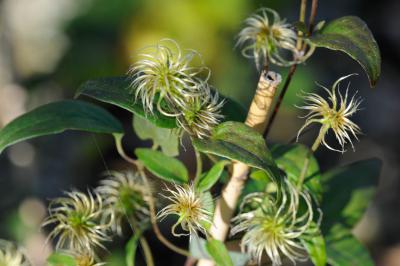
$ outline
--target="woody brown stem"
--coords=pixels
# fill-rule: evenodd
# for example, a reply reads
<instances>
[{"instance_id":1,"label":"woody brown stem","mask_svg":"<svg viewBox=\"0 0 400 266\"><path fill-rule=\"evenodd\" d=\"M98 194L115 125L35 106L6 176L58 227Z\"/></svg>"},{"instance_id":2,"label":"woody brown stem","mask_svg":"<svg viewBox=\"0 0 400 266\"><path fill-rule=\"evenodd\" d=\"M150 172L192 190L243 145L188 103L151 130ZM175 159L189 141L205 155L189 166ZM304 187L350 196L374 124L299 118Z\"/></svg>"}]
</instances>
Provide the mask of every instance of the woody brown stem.
<instances>
[{"instance_id":1,"label":"woody brown stem","mask_svg":"<svg viewBox=\"0 0 400 266\"><path fill-rule=\"evenodd\" d=\"M235 210L241 193L247 178L249 168L246 164L239 162L234 162L232 166L232 174L229 181L222 191L221 196L217 203L213 219L213 223L210 229L210 234L213 238L224 242L228 234L231 219ZM281 76L274 72L263 71L261 74L254 97L249 109L245 124L262 134L266 127L267 119L276 90L281 81ZM213 262L206 260L200 260L197 266L210 266L215 264Z\"/></svg>"}]
</instances>

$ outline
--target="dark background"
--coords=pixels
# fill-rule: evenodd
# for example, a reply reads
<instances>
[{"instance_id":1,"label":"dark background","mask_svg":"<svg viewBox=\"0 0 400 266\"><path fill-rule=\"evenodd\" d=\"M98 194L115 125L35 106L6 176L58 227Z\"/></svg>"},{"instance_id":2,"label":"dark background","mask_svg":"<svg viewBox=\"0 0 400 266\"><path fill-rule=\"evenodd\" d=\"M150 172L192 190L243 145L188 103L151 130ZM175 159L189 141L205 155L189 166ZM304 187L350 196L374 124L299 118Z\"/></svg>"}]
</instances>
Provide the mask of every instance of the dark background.
<instances>
[{"instance_id":1,"label":"dark background","mask_svg":"<svg viewBox=\"0 0 400 266\"><path fill-rule=\"evenodd\" d=\"M245 106L249 104L258 78L253 62L242 58L238 49L234 49L235 39L244 19L257 8L264 6L272 7L290 22L297 20L300 1L200 0L18 0L2 0L0 4L0 128L17 116L37 106L60 99L72 98L76 89L83 81L99 77L124 75L133 61L138 49L166 37L174 39L184 47L199 50L212 72L211 82L224 94L236 99ZM314 80L329 87L340 76L352 73L360 73L351 79L351 87L363 97L363 110L354 118L365 133L356 144L356 152L349 151L343 155L320 148L317 154L322 169L371 157L379 157L384 163L377 193L367 213L355 230L357 237L367 245L378 265L400 265L400 190L399 173L400 93L399 87L400 35L400 1L383 1L339 0L335 1L320 1L317 20L328 20L347 15L356 15L366 21L380 46L382 57L382 74L376 89L369 88L367 79L360 66L343 54L319 48L305 66L300 66L271 133L271 141L289 142L303 123L294 105L301 102L297 95L300 90L308 91L317 90ZM45 214L48 199L61 195L62 191L74 188L85 189L96 185L105 168L122 169L128 167L117 157L111 137L77 132L68 132L59 135L39 138L10 147L0 157L0 238L11 239L25 246L37 265L43 265L51 247L44 245L46 231L39 228ZM184 259L168 251L149 233L150 242L159 265L180 265ZM122 120L129 135L125 144L131 149L150 144L140 142L131 129L131 114L108 105L104 106ZM112 265L124 265L123 247L126 239L122 238L110 244L110 252L103 254ZM181 152L181 159L193 165L193 154ZM301 140L309 145L312 134ZM178 244L184 245L187 239L178 239ZM284 75L285 69L276 69ZM168 235L168 224L164 231Z\"/></svg>"}]
</instances>

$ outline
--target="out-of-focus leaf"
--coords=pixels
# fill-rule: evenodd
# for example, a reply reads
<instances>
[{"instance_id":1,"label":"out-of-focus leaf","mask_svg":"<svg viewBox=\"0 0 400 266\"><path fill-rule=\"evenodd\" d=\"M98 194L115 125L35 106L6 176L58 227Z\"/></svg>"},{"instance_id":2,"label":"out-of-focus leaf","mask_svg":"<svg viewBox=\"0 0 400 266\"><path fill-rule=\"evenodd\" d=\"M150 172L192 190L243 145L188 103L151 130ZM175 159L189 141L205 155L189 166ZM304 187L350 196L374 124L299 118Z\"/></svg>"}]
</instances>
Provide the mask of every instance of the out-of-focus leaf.
<instances>
[{"instance_id":1,"label":"out-of-focus leaf","mask_svg":"<svg viewBox=\"0 0 400 266\"><path fill-rule=\"evenodd\" d=\"M202 175L201 175L199 179L195 181L195 185L198 190L201 191L205 191L211 189L211 188L219 179L224 169L224 167L230 162L222 160L213 165L211 169L207 172Z\"/></svg>"},{"instance_id":2,"label":"out-of-focus leaf","mask_svg":"<svg viewBox=\"0 0 400 266\"><path fill-rule=\"evenodd\" d=\"M126 257L126 262L127 266L134 266L135 264L135 258L139 240L142 234L142 231L140 230L136 230L134 234L128 242L125 247Z\"/></svg>"},{"instance_id":3,"label":"out-of-focus leaf","mask_svg":"<svg viewBox=\"0 0 400 266\"><path fill-rule=\"evenodd\" d=\"M286 174L288 178L296 184L303 168L305 159L309 150L307 147L301 144L285 145L280 144L276 144L272 146L271 151L273 157L279 168L281 168ZM320 202L322 198L322 188L320 180L321 177L318 162L312 154L310 157L310 163L306 174L304 183L306 187L315 198Z\"/></svg>"},{"instance_id":4,"label":"out-of-focus leaf","mask_svg":"<svg viewBox=\"0 0 400 266\"><path fill-rule=\"evenodd\" d=\"M338 224L331 228L330 232L325 236L326 242L326 246L328 259L328 263L333 266L371 266L375 265L371 257L365 247L352 235L350 231L341 225Z\"/></svg>"},{"instance_id":5,"label":"out-of-focus leaf","mask_svg":"<svg viewBox=\"0 0 400 266\"><path fill-rule=\"evenodd\" d=\"M172 157L167 156L161 152L149 149L143 148L139 148L135 150L135 153L139 159L149 171L158 177L164 180L170 182L181 183L187 183L189 179L188 175L188 171L183 163L176 159Z\"/></svg>"},{"instance_id":6,"label":"out-of-focus leaf","mask_svg":"<svg viewBox=\"0 0 400 266\"><path fill-rule=\"evenodd\" d=\"M225 246L224 243L218 240L214 239L209 239L206 244L206 248L208 252L213 259L217 266L233 266L233 264L232 260L229 255L228 251Z\"/></svg>"},{"instance_id":7,"label":"out-of-focus leaf","mask_svg":"<svg viewBox=\"0 0 400 266\"><path fill-rule=\"evenodd\" d=\"M193 144L199 151L216 155L236 161L242 162L252 167L265 170L266 172L276 180L279 180L279 170L274 161L261 134L242 123L229 121L221 124L214 128L209 139L194 139Z\"/></svg>"},{"instance_id":8,"label":"out-of-focus leaf","mask_svg":"<svg viewBox=\"0 0 400 266\"><path fill-rule=\"evenodd\" d=\"M100 101L115 105L127 110L150 121L151 122L160 127L169 128L176 128L176 122L175 118L165 116L158 112L155 107L154 115L146 114L140 101L135 102L135 97L130 88L130 80L126 77L110 77L108 78L103 78L94 80L90 80L82 84L77 91L75 97L82 95L85 95Z\"/></svg>"},{"instance_id":9,"label":"out-of-focus leaf","mask_svg":"<svg viewBox=\"0 0 400 266\"><path fill-rule=\"evenodd\" d=\"M58 253L52 253L47 259L48 264L51 266L77 266L75 259L71 256L66 254Z\"/></svg>"},{"instance_id":10,"label":"out-of-focus leaf","mask_svg":"<svg viewBox=\"0 0 400 266\"><path fill-rule=\"evenodd\" d=\"M120 122L107 111L95 105L79 101L66 100L52 103L41 106L17 118L0 130L0 153L7 147L18 142L29 139L46 135L60 133L66 130L76 130L100 133L123 133L123 128Z\"/></svg>"},{"instance_id":11,"label":"out-of-focus leaf","mask_svg":"<svg viewBox=\"0 0 400 266\"><path fill-rule=\"evenodd\" d=\"M318 234L312 236L312 237L305 239L301 239L302 242L305 246L311 260L315 266L325 266L327 262L326 247L324 238L319 230L318 229ZM311 228L316 230L317 226L314 222L311 227Z\"/></svg>"},{"instance_id":12,"label":"out-of-focus leaf","mask_svg":"<svg viewBox=\"0 0 400 266\"><path fill-rule=\"evenodd\" d=\"M311 43L319 47L324 47L329 49L342 51L358 62L363 68L367 74L370 82L371 87L375 87L380 75L381 69L381 58L379 48L371 32L365 22L359 18L354 16L345 16L332 21L328 23L319 31L310 38Z\"/></svg>"},{"instance_id":13,"label":"out-of-focus leaf","mask_svg":"<svg viewBox=\"0 0 400 266\"><path fill-rule=\"evenodd\" d=\"M196 236L194 236L190 238L189 249L190 253L194 258L199 259L207 259L211 260L212 259L208 252L206 248L206 245L207 241L203 239ZM247 254L243 253L230 251L231 252L228 252L232 262L234 266L245 266L250 259L250 258Z\"/></svg>"},{"instance_id":14,"label":"out-of-focus leaf","mask_svg":"<svg viewBox=\"0 0 400 266\"><path fill-rule=\"evenodd\" d=\"M346 228L351 229L360 219L364 213L375 191L382 165L381 161L377 159L367 159L328 171L322 175L321 180L324 192L321 208L324 213L321 228L324 234L329 231L332 226L337 223Z\"/></svg>"},{"instance_id":15,"label":"out-of-focus leaf","mask_svg":"<svg viewBox=\"0 0 400 266\"><path fill-rule=\"evenodd\" d=\"M151 139L155 145L159 145L164 154L168 156L177 156L179 153L179 137L176 132L171 129L158 127L152 123L145 119L139 116L134 115L133 120L133 127L138 137L143 140Z\"/></svg>"}]
</instances>

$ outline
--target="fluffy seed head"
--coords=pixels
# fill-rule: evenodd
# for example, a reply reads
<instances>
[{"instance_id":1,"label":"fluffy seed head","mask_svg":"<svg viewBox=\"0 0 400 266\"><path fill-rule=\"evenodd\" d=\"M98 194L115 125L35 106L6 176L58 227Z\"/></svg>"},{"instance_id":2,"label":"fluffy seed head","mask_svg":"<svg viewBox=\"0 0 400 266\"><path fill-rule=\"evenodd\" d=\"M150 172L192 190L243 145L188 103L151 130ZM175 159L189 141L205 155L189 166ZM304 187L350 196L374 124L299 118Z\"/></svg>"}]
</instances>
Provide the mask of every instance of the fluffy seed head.
<instances>
[{"instance_id":1,"label":"fluffy seed head","mask_svg":"<svg viewBox=\"0 0 400 266\"><path fill-rule=\"evenodd\" d=\"M182 114L176 118L179 126L190 135L201 139L204 138L209 137L210 132L215 126L219 124L223 117L220 113L222 108L224 104L224 101L219 101L219 96L217 92L212 93L209 87L206 83L199 84L198 90L202 92L196 97L190 97L186 99L185 103L182 107Z\"/></svg>"},{"instance_id":2,"label":"fluffy seed head","mask_svg":"<svg viewBox=\"0 0 400 266\"><path fill-rule=\"evenodd\" d=\"M128 217L138 223L142 223L148 220L149 215L149 211L146 199L148 197L149 189L145 186L141 177L137 173L131 172L118 172L114 171L109 173L109 176L105 179L101 181L100 186L95 190L100 194L103 199L104 207L103 217L108 221L110 216L112 219L112 228L117 234L122 235L122 229L121 227L123 220L128 218Z\"/></svg>"},{"instance_id":3,"label":"fluffy seed head","mask_svg":"<svg viewBox=\"0 0 400 266\"><path fill-rule=\"evenodd\" d=\"M245 232L241 240L241 245L243 252L249 253L261 266L262 257L264 253L268 256L274 266L282 265L282 257L286 257L294 263L299 260L303 260L306 258L304 246L301 243L300 239L308 234L312 233L311 226L313 218L313 213L310 196L305 191L299 193L293 185L287 180L284 187L275 197L268 193L254 193L246 196L241 206L241 211L233 220L234 226L231 231L232 236L240 232ZM299 211L299 205L302 200L307 206L306 210ZM250 207L251 210L246 212L244 210Z\"/></svg>"},{"instance_id":4,"label":"fluffy seed head","mask_svg":"<svg viewBox=\"0 0 400 266\"><path fill-rule=\"evenodd\" d=\"M109 226L109 224L104 223L102 218L103 208L103 203L99 194L88 192L88 195L77 191L66 192L66 196L58 198L52 201L49 206L49 216L45 221L43 225L44 226L51 224L55 225L54 229L50 232L49 238L58 238L56 246L56 249L65 248L69 250L79 251L81 250L92 251L92 248L97 246L104 248L101 242L109 240L108 236L105 233Z\"/></svg>"},{"instance_id":5,"label":"fluffy seed head","mask_svg":"<svg viewBox=\"0 0 400 266\"><path fill-rule=\"evenodd\" d=\"M156 45L145 48L141 55L141 59L132 66L129 72L132 79L131 87L135 95L136 100L140 99L145 110L150 113L153 113L153 102L156 101L158 111L165 115L172 116L180 115L176 112L171 107L180 106L186 97L192 97L198 95L197 85L202 82L207 82L209 75L209 70L204 66L200 56L196 51L190 50L182 51L178 44L174 40L164 39ZM195 62L197 58L200 61L199 66L192 66ZM206 76L203 79L199 77L204 71Z\"/></svg>"},{"instance_id":6,"label":"fluffy seed head","mask_svg":"<svg viewBox=\"0 0 400 266\"><path fill-rule=\"evenodd\" d=\"M24 254L17 246L10 242L5 240L0 240L0 266L30 266L31 264L28 260Z\"/></svg>"},{"instance_id":7,"label":"fluffy seed head","mask_svg":"<svg viewBox=\"0 0 400 266\"><path fill-rule=\"evenodd\" d=\"M205 234L206 234L206 227L211 224L211 217L212 213L206 208L211 204L211 199L207 198L206 194L196 191L193 185L187 185L181 186L175 184L173 189L166 187L166 191L169 192L169 195L161 195L170 201L171 203L161 210L156 216L161 220L169 215L178 215L179 219L172 228L172 234L178 237L184 235L197 235L197 230ZM176 233L176 226L181 225L182 229L189 233Z\"/></svg>"},{"instance_id":8,"label":"fluffy seed head","mask_svg":"<svg viewBox=\"0 0 400 266\"><path fill-rule=\"evenodd\" d=\"M319 85L322 88L328 93L328 101L319 95L314 93L306 93L304 97L306 104L298 108L307 110L309 114L305 115L306 121L298 133L297 139L298 139L302 131L308 126L313 123L318 123L322 124L320 134L325 134L321 140L321 143L331 150L341 152L345 152L344 145L349 142L354 150L354 147L351 138L352 137L358 140L357 135L361 133L359 126L349 119L350 117L359 110L359 106L361 102L360 98L356 98L356 93L350 98L348 94L350 83L348 84L344 97L340 91L339 86L341 81L353 75L351 74L340 78L335 82L330 90L323 86ZM326 142L325 137L328 129L332 129L337 140L341 148L340 150L333 148Z\"/></svg>"},{"instance_id":9,"label":"fluffy seed head","mask_svg":"<svg viewBox=\"0 0 400 266\"><path fill-rule=\"evenodd\" d=\"M238 35L237 45L242 47L242 53L245 57L254 59L258 68L263 64L266 65L269 61L277 65L286 66L301 62L300 57L301 57L300 52L296 49L297 35L296 31L284 19L282 20L277 12L268 8L261 8L257 13L253 14L248 18L245 21L246 26L242 29ZM292 54L293 59L285 60L282 54L283 50Z\"/></svg>"}]
</instances>

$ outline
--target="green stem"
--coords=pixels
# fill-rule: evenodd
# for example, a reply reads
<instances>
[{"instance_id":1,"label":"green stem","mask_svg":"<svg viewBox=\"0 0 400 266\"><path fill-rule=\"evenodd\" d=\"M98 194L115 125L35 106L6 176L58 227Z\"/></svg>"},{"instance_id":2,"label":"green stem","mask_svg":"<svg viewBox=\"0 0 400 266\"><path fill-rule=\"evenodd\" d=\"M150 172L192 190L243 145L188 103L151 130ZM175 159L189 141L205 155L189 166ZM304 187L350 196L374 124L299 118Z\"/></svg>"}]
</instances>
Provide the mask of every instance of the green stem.
<instances>
[{"instance_id":1,"label":"green stem","mask_svg":"<svg viewBox=\"0 0 400 266\"><path fill-rule=\"evenodd\" d=\"M321 128L318 136L314 142L310 150L308 150L306 157L304 161L303 167L299 177L297 185L297 189L300 191L303 185L305 177L307 173L311 159L311 155L317 150L320 145L322 140L323 140L324 136L329 128L328 126L324 125Z\"/></svg>"},{"instance_id":2,"label":"green stem","mask_svg":"<svg viewBox=\"0 0 400 266\"><path fill-rule=\"evenodd\" d=\"M139 241L140 241L141 246L143 249L145 259L146 263L147 266L154 266L154 262L150 247L145 237L141 236Z\"/></svg>"},{"instance_id":3,"label":"green stem","mask_svg":"<svg viewBox=\"0 0 400 266\"><path fill-rule=\"evenodd\" d=\"M196 169L195 180L198 180L198 177L199 179L202 172L202 160L200 152L195 148L194 149L196 160Z\"/></svg>"}]
</instances>

